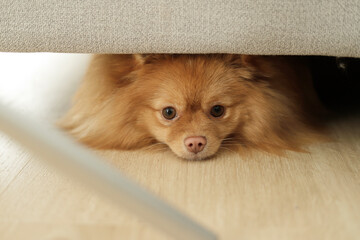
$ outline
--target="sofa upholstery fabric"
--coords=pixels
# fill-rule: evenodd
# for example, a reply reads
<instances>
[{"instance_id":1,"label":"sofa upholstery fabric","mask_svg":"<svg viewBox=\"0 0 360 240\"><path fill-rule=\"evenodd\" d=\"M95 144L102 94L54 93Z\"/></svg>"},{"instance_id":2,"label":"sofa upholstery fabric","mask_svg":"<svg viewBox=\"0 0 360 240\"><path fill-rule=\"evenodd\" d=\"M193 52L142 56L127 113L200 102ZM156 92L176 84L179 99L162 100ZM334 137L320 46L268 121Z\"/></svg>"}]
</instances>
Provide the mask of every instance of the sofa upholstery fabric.
<instances>
[{"instance_id":1,"label":"sofa upholstery fabric","mask_svg":"<svg viewBox=\"0 0 360 240\"><path fill-rule=\"evenodd\" d=\"M56 52L109 53L230 53L298 55L323 55L360 57L360 0L190 0L142 0L134 1L112 0L18 0L12 1L0 0L0 51L31 52L37 51Z\"/></svg>"}]
</instances>

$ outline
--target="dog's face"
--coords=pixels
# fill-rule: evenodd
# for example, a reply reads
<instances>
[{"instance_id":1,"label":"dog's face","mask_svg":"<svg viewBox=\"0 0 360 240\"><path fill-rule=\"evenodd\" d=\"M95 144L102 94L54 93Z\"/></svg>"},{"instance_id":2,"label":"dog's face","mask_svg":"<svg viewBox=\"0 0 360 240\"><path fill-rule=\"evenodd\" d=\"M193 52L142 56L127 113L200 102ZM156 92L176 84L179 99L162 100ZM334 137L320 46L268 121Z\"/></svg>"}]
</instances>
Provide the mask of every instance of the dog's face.
<instances>
[{"instance_id":1,"label":"dog's face","mask_svg":"<svg viewBox=\"0 0 360 240\"><path fill-rule=\"evenodd\" d=\"M311 142L314 135L310 134L302 106L305 101L297 84L305 80L307 76L301 77L304 71L293 71L294 64L290 65L278 58L240 55L160 55L143 56L137 55L100 55L94 58L82 86L78 92L73 107L64 118L61 125L82 142L95 148L136 149L160 143L165 144L178 156L187 159L204 159L216 154L221 147L228 148L248 147L261 149L276 153L280 149L298 150L302 143Z\"/></svg>"},{"instance_id":2,"label":"dog's face","mask_svg":"<svg viewBox=\"0 0 360 240\"><path fill-rule=\"evenodd\" d=\"M195 160L210 157L216 153L226 137L238 130L240 126L247 117L247 113L243 106L244 102L243 96L247 91L245 80L241 77L248 74L245 70L239 76L239 70L232 67L227 63L216 58L183 56L169 59L160 59L145 65L141 71L138 82L146 91L148 103L147 108L139 120L146 124L148 130L157 141L167 144L175 154L183 158Z\"/></svg>"}]
</instances>

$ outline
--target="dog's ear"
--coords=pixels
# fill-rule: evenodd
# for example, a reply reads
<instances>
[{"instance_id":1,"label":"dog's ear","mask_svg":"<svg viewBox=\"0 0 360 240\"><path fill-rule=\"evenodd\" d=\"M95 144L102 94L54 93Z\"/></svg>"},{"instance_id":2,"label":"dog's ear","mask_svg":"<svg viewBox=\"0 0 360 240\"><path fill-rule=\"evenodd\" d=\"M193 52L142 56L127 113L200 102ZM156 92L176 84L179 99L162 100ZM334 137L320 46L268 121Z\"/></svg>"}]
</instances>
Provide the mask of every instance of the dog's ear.
<instances>
[{"instance_id":1,"label":"dog's ear","mask_svg":"<svg viewBox=\"0 0 360 240\"><path fill-rule=\"evenodd\" d=\"M224 59L227 64L232 67L239 68L245 68L243 67L252 68L256 68L260 65L259 64L261 57L259 56L254 55L250 55L230 54L226 54L225 56L224 54Z\"/></svg>"},{"instance_id":2,"label":"dog's ear","mask_svg":"<svg viewBox=\"0 0 360 240\"><path fill-rule=\"evenodd\" d=\"M252 55L229 54L226 54L222 56L226 66L232 68L243 79L252 80L259 80L269 75L269 72L266 65L266 62L262 56Z\"/></svg>"},{"instance_id":3,"label":"dog's ear","mask_svg":"<svg viewBox=\"0 0 360 240\"><path fill-rule=\"evenodd\" d=\"M145 64L147 58L149 54L134 54L133 57L136 63L136 64L141 65Z\"/></svg>"},{"instance_id":4,"label":"dog's ear","mask_svg":"<svg viewBox=\"0 0 360 240\"><path fill-rule=\"evenodd\" d=\"M242 72L242 74L245 74L246 72L252 76L247 78L250 79L263 79L267 78L272 75L274 71L273 66L271 59L266 56L250 55L241 55L231 54L227 56L225 60L228 66L235 68Z\"/></svg>"},{"instance_id":5,"label":"dog's ear","mask_svg":"<svg viewBox=\"0 0 360 240\"><path fill-rule=\"evenodd\" d=\"M167 54L134 54L133 56L135 60L136 63L140 66L147 64L150 64L159 61L163 59L166 59L171 55Z\"/></svg>"}]
</instances>

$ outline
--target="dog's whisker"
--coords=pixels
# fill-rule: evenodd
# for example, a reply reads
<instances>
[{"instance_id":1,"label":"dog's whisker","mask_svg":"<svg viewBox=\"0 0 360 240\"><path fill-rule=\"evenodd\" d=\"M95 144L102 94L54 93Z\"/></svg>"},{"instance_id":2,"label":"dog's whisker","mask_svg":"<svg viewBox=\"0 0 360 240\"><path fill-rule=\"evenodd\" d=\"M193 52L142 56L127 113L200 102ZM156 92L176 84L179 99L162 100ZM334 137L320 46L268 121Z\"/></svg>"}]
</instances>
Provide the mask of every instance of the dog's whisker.
<instances>
[{"instance_id":1,"label":"dog's whisker","mask_svg":"<svg viewBox=\"0 0 360 240\"><path fill-rule=\"evenodd\" d=\"M143 148L143 150L164 150L168 148L165 147L151 146L152 147Z\"/></svg>"},{"instance_id":2,"label":"dog's whisker","mask_svg":"<svg viewBox=\"0 0 360 240\"><path fill-rule=\"evenodd\" d=\"M220 144L244 144L244 142L243 141L235 140L233 141L225 141Z\"/></svg>"},{"instance_id":3,"label":"dog's whisker","mask_svg":"<svg viewBox=\"0 0 360 240\"><path fill-rule=\"evenodd\" d=\"M224 138L223 141L231 140L235 139L230 137L228 138Z\"/></svg>"},{"instance_id":4,"label":"dog's whisker","mask_svg":"<svg viewBox=\"0 0 360 240\"><path fill-rule=\"evenodd\" d=\"M239 142L241 140L234 139L233 140L229 140L223 141L221 141L226 143L227 142Z\"/></svg>"},{"instance_id":5,"label":"dog's whisker","mask_svg":"<svg viewBox=\"0 0 360 240\"><path fill-rule=\"evenodd\" d=\"M230 151L234 153L237 153L235 151L229 148L221 146L220 149L222 149Z\"/></svg>"},{"instance_id":6,"label":"dog's whisker","mask_svg":"<svg viewBox=\"0 0 360 240\"><path fill-rule=\"evenodd\" d=\"M152 149L150 150L159 149L163 149L161 150L167 149L167 145L164 143L156 143L152 144L142 149L144 150L148 150Z\"/></svg>"}]
</instances>

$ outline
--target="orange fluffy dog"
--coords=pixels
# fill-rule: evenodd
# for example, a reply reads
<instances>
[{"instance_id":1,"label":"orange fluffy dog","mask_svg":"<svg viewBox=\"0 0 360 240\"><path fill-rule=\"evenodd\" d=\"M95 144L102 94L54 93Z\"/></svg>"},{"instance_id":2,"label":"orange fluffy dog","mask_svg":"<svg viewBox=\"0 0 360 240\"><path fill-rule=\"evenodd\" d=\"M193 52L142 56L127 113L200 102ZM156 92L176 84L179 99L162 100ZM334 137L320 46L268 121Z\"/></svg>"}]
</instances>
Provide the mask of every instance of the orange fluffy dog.
<instances>
[{"instance_id":1,"label":"orange fluffy dog","mask_svg":"<svg viewBox=\"0 0 360 240\"><path fill-rule=\"evenodd\" d=\"M181 55L150 54L146 55L95 55L83 83L76 96L73 107L59 124L82 142L92 147L106 149L135 149L158 144L165 144L178 156L187 159L203 159L214 155L221 148L255 148L277 153L284 149L299 151L302 145L311 142L319 136L314 129L311 116L317 111L319 104L312 88L310 76L307 70L297 58L222 54L204 55Z\"/></svg>"}]
</instances>

